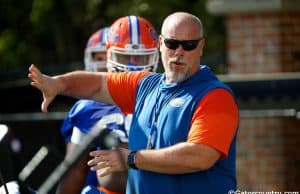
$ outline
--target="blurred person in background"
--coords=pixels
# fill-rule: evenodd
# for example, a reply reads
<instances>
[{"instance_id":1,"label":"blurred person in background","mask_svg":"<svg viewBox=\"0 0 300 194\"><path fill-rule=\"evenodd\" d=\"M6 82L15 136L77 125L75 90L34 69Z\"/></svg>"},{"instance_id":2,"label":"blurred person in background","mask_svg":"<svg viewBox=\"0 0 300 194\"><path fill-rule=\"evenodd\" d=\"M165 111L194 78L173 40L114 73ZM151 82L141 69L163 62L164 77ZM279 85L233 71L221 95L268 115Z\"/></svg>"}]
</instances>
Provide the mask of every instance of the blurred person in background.
<instances>
[{"instance_id":1,"label":"blurred person in background","mask_svg":"<svg viewBox=\"0 0 300 194\"><path fill-rule=\"evenodd\" d=\"M73 151L80 142L85 132L86 134L94 124L105 115L107 115L120 112L116 106L109 105L91 100L78 100L69 111L60 128L61 133L64 138L67 145L66 148L66 157L72 154ZM96 187L99 185L95 172L91 172L87 167L86 162L88 160L88 156L83 156L69 172L66 176L60 183L57 190L57 194L70 193L80 193L84 187ZM102 72L107 71L106 64L106 37L109 29L108 27L104 27L93 33L88 40L84 53L84 66L86 71L95 72ZM123 130L123 126L117 128Z\"/></svg>"}]
</instances>

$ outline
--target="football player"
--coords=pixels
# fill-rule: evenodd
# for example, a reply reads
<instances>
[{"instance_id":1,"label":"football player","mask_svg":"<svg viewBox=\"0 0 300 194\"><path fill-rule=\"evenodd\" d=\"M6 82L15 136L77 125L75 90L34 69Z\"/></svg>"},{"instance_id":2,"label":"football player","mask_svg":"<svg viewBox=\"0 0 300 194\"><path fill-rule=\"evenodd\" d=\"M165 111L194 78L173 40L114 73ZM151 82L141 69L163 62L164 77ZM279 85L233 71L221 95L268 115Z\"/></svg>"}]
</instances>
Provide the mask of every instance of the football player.
<instances>
[{"instance_id":1,"label":"football player","mask_svg":"<svg viewBox=\"0 0 300 194\"><path fill-rule=\"evenodd\" d=\"M139 16L126 16L118 19L113 23L109 29L105 28L98 31L91 36L85 50L85 69L88 71L106 71L106 66L108 71L112 72L133 71L156 71L159 59L158 42L158 36L156 31L152 24L144 18ZM76 144L80 144L83 136L90 131L93 125L98 121L104 119L109 123L108 127L117 138L119 142L119 146L127 147L128 137L128 132L131 121L131 115L127 115L121 112L119 108L113 105L106 104L89 100L79 100L71 109L63 123L61 131L68 143L66 156L71 153ZM95 180L95 175L89 170L87 164L88 156L84 156L63 180L58 187L58 193L98 193L112 194L125 193L127 177L127 173L116 173L103 177L98 177Z\"/></svg>"}]
</instances>

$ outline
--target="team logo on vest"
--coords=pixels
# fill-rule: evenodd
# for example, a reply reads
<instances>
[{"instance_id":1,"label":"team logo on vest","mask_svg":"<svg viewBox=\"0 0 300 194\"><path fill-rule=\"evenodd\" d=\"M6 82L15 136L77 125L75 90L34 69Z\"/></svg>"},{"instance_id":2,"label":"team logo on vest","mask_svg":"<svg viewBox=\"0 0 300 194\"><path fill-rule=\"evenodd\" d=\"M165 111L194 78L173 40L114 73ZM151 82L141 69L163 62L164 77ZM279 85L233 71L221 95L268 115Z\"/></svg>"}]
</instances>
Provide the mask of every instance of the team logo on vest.
<instances>
[{"instance_id":1,"label":"team logo on vest","mask_svg":"<svg viewBox=\"0 0 300 194\"><path fill-rule=\"evenodd\" d=\"M184 104L184 100L181 98L175 98L170 101L170 105L174 107L180 107Z\"/></svg>"}]
</instances>

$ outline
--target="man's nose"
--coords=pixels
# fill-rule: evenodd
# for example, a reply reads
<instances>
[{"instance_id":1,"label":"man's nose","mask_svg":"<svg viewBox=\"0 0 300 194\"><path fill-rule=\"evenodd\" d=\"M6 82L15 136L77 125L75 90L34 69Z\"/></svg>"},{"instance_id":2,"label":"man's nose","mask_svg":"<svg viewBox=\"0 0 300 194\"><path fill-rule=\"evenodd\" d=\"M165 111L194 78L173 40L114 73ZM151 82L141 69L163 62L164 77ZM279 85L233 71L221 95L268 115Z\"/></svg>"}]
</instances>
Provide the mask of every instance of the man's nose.
<instances>
[{"instance_id":1,"label":"man's nose","mask_svg":"<svg viewBox=\"0 0 300 194\"><path fill-rule=\"evenodd\" d=\"M175 55L178 56L183 56L184 52L184 50L181 44L175 49Z\"/></svg>"}]
</instances>

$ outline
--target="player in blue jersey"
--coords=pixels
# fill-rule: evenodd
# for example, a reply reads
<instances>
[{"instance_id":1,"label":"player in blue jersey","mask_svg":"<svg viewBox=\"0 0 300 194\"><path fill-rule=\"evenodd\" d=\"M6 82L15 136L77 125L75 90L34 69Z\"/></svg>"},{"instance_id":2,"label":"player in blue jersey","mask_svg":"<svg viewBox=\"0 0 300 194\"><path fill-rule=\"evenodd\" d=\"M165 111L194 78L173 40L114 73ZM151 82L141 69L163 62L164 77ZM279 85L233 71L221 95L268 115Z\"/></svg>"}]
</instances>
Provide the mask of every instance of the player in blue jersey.
<instances>
[{"instance_id":1,"label":"player in blue jersey","mask_svg":"<svg viewBox=\"0 0 300 194\"><path fill-rule=\"evenodd\" d=\"M67 115L63 122L60 130L67 144L66 151L66 157L71 154L76 145L80 144L82 138L92 127L97 121L105 116L108 117L112 115L117 115L122 118L125 117L116 106L97 102L92 100L78 100L73 106ZM77 163L60 183L57 190L57 194L70 193L80 193L82 191L82 193L91 193L99 185L95 172L90 172L86 166L87 155ZM86 71L97 72L97 71L102 72L107 71L106 64L106 36L110 28L106 27L98 30L92 34L88 40L84 53L84 63ZM127 141L127 134L123 125L111 126L120 132L126 139L122 141ZM87 187L82 190L83 186Z\"/></svg>"},{"instance_id":2,"label":"player in blue jersey","mask_svg":"<svg viewBox=\"0 0 300 194\"><path fill-rule=\"evenodd\" d=\"M107 54L107 67L109 72L137 71L141 70L152 71L156 70L158 63L158 35L150 22L141 17L133 16L126 16L120 18L113 23L109 30L107 28L101 29L92 35L89 40L85 52L85 70L90 71L106 71L106 48L108 49ZM104 119L109 122L108 128L117 136L121 146L127 147L129 125L131 121L131 114L127 115L122 113L120 109L114 105L102 103L90 100L78 100L71 109L65 119L61 128L61 132L68 143L67 146L67 155L71 153L75 145L80 144L83 136L88 133L94 124L99 120ZM119 173L97 179L94 173L88 172L87 157L84 157L59 185L58 193L78 193L83 186L86 175L88 177L82 193L97 193L101 192L107 194L111 194L124 193L127 177L127 173ZM139 47L132 50L131 45ZM103 39L108 31L107 40ZM100 181L101 186L97 185ZM114 37L118 37L117 41ZM117 125L116 121L120 122Z\"/></svg>"}]
</instances>

